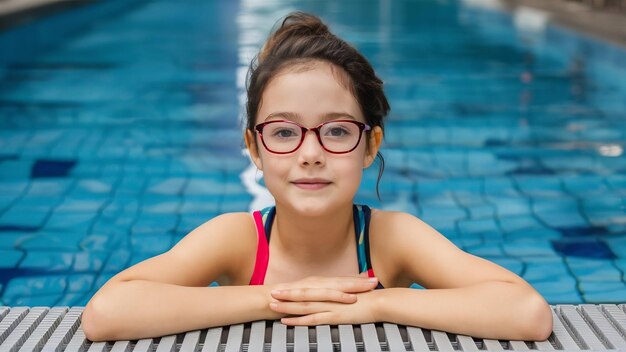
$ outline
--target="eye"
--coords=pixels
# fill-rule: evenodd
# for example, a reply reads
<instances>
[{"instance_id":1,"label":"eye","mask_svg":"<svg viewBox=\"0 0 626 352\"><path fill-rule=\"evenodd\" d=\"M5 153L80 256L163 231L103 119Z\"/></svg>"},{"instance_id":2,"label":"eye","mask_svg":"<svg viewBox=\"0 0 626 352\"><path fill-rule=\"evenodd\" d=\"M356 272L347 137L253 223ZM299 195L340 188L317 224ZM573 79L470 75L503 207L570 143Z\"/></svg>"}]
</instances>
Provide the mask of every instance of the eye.
<instances>
[{"instance_id":1,"label":"eye","mask_svg":"<svg viewBox=\"0 0 626 352\"><path fill-rule=\"evenodd\" d=\"M276 129L272 134L272 136L280 138L287 138L296 136L296 134L292 129L282 128L278 128L280 129Z\"/></svg>"},{"instance_id":2,"label":"eye","mask_svg":"<svg viewBox=\"0 0 626 352\"><path fill-rule=\"evenodd\" d=\"M341 137L345 136L350 135L350 131L347 129L341 126L334 126L330 128L329 128L326 134L327 135L333 137Z\"/></svg>"}]
</instances>

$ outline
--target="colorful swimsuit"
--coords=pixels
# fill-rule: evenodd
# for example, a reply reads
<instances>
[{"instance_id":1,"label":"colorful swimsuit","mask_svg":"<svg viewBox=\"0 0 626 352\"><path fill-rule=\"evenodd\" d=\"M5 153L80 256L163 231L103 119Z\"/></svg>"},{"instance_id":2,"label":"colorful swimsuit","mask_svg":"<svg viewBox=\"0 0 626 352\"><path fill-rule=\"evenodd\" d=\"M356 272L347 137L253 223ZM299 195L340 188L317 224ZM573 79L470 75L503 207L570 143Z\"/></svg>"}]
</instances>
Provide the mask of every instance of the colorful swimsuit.
<instances>
[{"instance_id":1,"label":"colorful swimsuit","mask_svg":"<svg viewBox=\"0 0 626 352\"><path fill-rule=\"evenodd\" d=\"M258 241L256 261L253 274L249 284L252 285L263 285L269 260L269 244L271 228L276 212L275 205L253 213L258 236ZM359 268L359 272L367 272L368 277L375 277L371 264L369 248L369 224L371 215L371 211L369 207L365 205L353 205L353 211L355 230L357 245L357 252ZM375 289L380 289L384 288L380 282Z\"/></svg>"}]
</instances>

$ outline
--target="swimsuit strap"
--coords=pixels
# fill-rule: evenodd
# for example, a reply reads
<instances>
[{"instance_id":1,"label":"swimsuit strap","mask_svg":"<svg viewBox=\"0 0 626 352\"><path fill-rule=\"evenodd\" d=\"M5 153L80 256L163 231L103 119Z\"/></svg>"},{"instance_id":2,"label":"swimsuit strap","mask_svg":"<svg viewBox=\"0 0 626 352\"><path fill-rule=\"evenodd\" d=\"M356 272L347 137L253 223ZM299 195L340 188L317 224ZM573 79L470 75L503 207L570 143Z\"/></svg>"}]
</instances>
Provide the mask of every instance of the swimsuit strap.
<instances>
[{"instance_id":1,"label":"swimsuit strap","mask_svg":"<svg viewBox=\"0 0 626 352\"><path fill-rule=\"evenodd\" d=\"M371 216L371 209L366 205L353 205L354 212L355 233L357 237L357 248L359 269L359 273L366 272L368 277L375 277L371 262L369 238L369 228ZM383 288L380 282L376 288Z\"/></svg>"},{"instance_id":2,"label":"swimsuit strap","mask_svg":"<svg viewBox=\"0 0 626 352\"><path fill-rule=\"evenodd\" d=\"M250 285L263 285L266 272L269 260L269 238L272 224L275 213L275 207L268 207L258 211L254 211L253 216L257 232L258 241L256 259L254 270L250 283Z\"/></svg>"}]
</instances>

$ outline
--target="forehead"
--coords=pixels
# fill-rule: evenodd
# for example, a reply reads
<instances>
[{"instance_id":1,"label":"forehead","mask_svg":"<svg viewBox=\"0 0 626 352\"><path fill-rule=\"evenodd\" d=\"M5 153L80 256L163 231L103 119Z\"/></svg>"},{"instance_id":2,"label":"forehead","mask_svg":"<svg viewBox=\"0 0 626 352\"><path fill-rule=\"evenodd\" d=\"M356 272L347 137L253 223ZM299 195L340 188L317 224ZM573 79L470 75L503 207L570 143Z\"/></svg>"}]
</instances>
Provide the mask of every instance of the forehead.
<instances>
[{"instance_id":1,"label":"forehead","mask_svg":"<svg viewBox=\"0 0 626 352\"><path fill-rule=\"evenodd\" d=\"M329 119L335 118L340 114L345 114L353 117L358 120L363 121L362 113L358 102L349 88L349 78L343 70L329 63L321 61L315 61L302 64L297 64L283 69L270 80L263 93L257 117L257 123L262 122L267 118L278 113L291 116L299 116L300 122L307 123L322 122Z\"/></svg>"}]
</instances>

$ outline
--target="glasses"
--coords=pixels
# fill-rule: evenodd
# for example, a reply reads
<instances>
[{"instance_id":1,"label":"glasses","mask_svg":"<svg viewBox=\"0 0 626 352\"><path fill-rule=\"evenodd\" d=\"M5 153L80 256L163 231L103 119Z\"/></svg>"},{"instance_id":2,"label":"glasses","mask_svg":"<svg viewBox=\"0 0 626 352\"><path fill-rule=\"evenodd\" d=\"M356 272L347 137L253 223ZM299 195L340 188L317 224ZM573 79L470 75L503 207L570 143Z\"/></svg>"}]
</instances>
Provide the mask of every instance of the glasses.
<instances>
[{"instance_id":1,"label":"glasses","mask_svg":"<svg viewBox=\"0 0 626 352\"><path fill-rule=\"evenodd\" d=\"M353 151L359 144L363 131L369 131L371 127L363 123L352 120L334 120L323 123L313 128L306 128L294 122L286 120L273 120L256 125L255 129L258 133L265 148L270 152L277 154L287 154L296 151L302 144L306 135L307 131L314 131L319 142L323 149L334 154L343 154Z\"/></svg>"}]
</instances>

